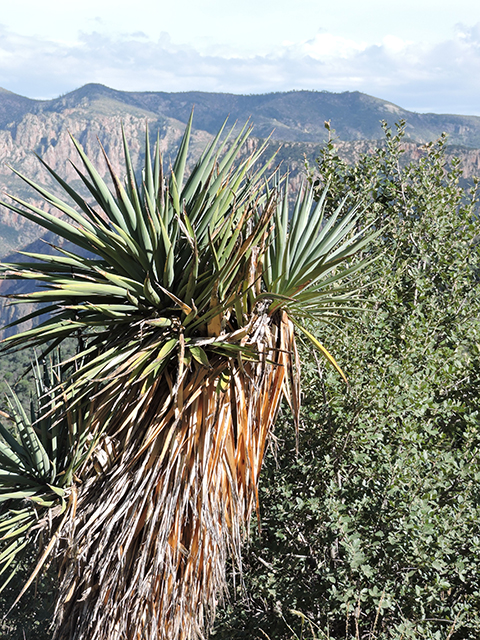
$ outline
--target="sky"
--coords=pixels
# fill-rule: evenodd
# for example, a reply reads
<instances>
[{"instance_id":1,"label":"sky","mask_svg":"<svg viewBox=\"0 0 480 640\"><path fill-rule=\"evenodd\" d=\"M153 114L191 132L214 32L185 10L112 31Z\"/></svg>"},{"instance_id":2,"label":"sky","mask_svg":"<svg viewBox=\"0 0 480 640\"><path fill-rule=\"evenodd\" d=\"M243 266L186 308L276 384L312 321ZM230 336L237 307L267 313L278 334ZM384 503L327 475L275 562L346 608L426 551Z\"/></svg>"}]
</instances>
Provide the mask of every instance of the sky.
<instances>
[{"instance_id":1,"label":"sky","mask_svg":"<svg viewBox=\"0 0 480 640\"><path fill-rule=\"evenodd\" d=\"M400 3L378 0L245 0L238 2L223 0L86 0L74 4L63 0L0 0L0 87L31 98L51 99L92 81L125 91L204 91L246 94L295 90L360 91L389 101L411 111L480 115L480 2L476 0L404 0Z\"/></svg>"}]
</instances>

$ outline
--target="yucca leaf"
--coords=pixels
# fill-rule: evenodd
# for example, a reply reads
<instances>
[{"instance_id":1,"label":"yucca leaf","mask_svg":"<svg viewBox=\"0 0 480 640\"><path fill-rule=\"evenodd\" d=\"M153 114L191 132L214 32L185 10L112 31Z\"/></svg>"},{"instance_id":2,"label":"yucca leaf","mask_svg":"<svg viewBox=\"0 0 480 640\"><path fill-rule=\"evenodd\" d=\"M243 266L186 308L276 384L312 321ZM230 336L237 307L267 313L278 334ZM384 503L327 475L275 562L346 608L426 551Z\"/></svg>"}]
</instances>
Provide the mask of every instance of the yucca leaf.
<instances>
[{"instance_id":1,"label":"yucca leaf","mask_svg":"<svg viewBox=\"0 0 480 640\"><path fill-rule=\"evenodd\" d=\"M24 468L28 468L28 459L22 446L6 428L0 423L0 436L4 439L5 445L0 439L0 453L9 460L13 464L15 469L19 464Z\"/></svg>"},{"instance_id":2,"label":"yucca leaf","mask_svg":"<svg viewBox=\"0 0 480 640\"><path fill-rule=\"evenodd\" d=\"M17 396L6 382L9 393L9 397L7 398L9 402L17 431L20 436L25 452L29 455L32 467L40 477L45 477L51 471L51 465L48 456L44 448L28 418L24 409Z\"/></svg>"},{"instance_id":3,"label":"yucca leaf","mask_svg":"<svg viewBox=\"0 0 480 640\"><path fill-rule=\"evenodd\" d=\"M92 209L80 194L76 191L53 170L41 157L36 154L36 156L42 164L69 196L79 207L92 222L99 224L103 224L101 217ZM55 203L56 198L54 197L53 203Z\"/></svg>"},{"instance_id":4,"label":"yucca leaf","mask_svg":"<svg viewBox=\"0 0 480 640\"><path fill-rule=\"evenodd\" d=\"M211 366L209 362L208 357L205 351L199 346L189 346L189 350L194 359L202 365L208 368Z\"/></svg>"},{"instance_id":5,"label":"yucca leaf","mask_svg":"<svg viewBox=\"0 0 480 640\"><path fill-rule=\"evenodd\" d=\"M32 252L18 251L18 253L47 264L36 265L35 263L8 263L13 265L18 269L44 270L50 267L52 271L57 270L60 272L65 271L71 273L72 269L78 269L88 271L95 267L105 266L105 260L95 260L83 258L79 256L71 257L67 257L73 255L69 252L65 252L64 256L34 253ZM51 245L56 251L63 252L61 248Z\"/></svg>"},{"instance_id":6,"label":"yucca leaf","mask_svg":"<svg viewBox=\"0 0 480 640\"><path fill-rule=\"evenodd\" d=\"M155 198L154 179L151 158L150 145L149 138L148 121L145 128L145 152L144 175L144 186L146 193L145 195L147 196L151 203L155 203L156 197Z\"/></svg>"},{"instance_id":7,"label":"yucca leaf","mask_svg":"<svg viewBox=\"0 0 480 640\"><path fill-rule=\"evenodd\" d=\"M79 142L72 136L70 136L83 163L93 183L89 183L86 179L84 182L91 192L94 197L102 206L103 211L108 215L110 220L115 223L127 233L129 232L129 228L124 216L119 208L115 199L107 186L96 169L87 156Z\"/></svg>"},{"instance_id":8,"label":"yucca leaf","mask_svg":"<svg viewBox=\"0 0 480 640\"><path fill-rule=\"evenodd\" d=\"M171 292L166 289L160 285L159 284L159 289L175 303L186 315L188 315L192 312L192 308L184 302L178 298Z\"/></svg>"},{"instance_id":9,"label":"yucca leaf","mask_svg":"<svg viewBox=\"0 0 480 640\"><path fill-rule=\"evenodd\" d=\"M7 194L11 199L26 208L21 209L8 202L2 201L0 203L7 208L17 214L41 226L46 229L86 250L92 250L92 246L85 238L81 231L72 225L14 196Z\"/></svg>"},{"instance_id":10,"label":"yucca leaf","mask_svg":"<svg viewBox=\"0 0 480 640\"><path fill-rule=\"evenodd\" d=\"M181 211L179 189L177 182L176 177L174 172L172 172L170 182L169 188L169 192L174 211L176 215L179 215Z\"/></svg>"},{"instance_id":11,"label":"yucca leaf","mask_svg":"<svg viewBox=\"0 0 480 640\"><path fill-rule=\"evenodd\" d=\"M44 314L49 314L57 309L57 305L51 305L46 307L42 307L33 311L30 313L20 317L8 324L3 327L5 329L10 328Z\"/></svg>"},{"instance_id":12,"label":"yucca leaf","mask_svg":"<svg viewBox=\"0 0 480 640\"><path fill-rule=\"evenodd\" d=\"M59 487L57 487L53 485L48 484L48 487L57 495L62 498L66 496L66 494L65 490Z\"/></svg>"},{"instance_id":13,"label":"yucca leaf","mask_svg":"<svg viewBox=\"0 0 480 640\"><path fill-rule=\"evenodd\" d=\"M313 189L307 189L303 183L298 194L296 203L290 226L289 237L289 244L292 249L291 252L291 259L294 260L295 251L299 244L305 232L305 229L312 214L311 210L313 201Z\"/></svg>"},{"instance_id":14,"label":"yucca leaf","mask_svg":"<svg viewBox=\"0 0 480 640\"><path fill-rule=\"evenodd\" d=\"M171 326L173 321L169 318L153 318L155 319L147 320L146 322L147 324L155 327L166 328Z\"/></svg>"},{"instance_id":15,"label":"yucca leaf","mask_svg":"<svg viewBox=\"0 0 480 640\"><path fill-rule=\"evenodd\" d=\"M303 264L307 255L311 254L313 249L318 243L318 236L324 225L324 210L327 194L326 190L324 190L309 218L307 225L294 246L294 251L292 255L292 260L300 264Z\"/></svg>"},{"instance_id":16,"label":"yucca leaf","mask_svg":"<svg viewBox=\"0 0 480 640\"><path fill-rule=\"evenodd\" d=\"M16 557L22 549L24 549L28 543L27 539L24 541L20 540L14 540L0 555L0 563L7 565L7 563L10 564L10 561Z\"/></svg>"},{"instance_id":17,"label":"yucca leaf","mask_svg":"<svg viewBox=\"0 0 480 640\"><path fill-rule=\"evenodd\" d=\"M2 491L6 488L11 489L15 488L20 489L23 487L32 487L32 484L36 486L38 485L38 482L32 481L32 477L11 471L10 472L3 470L0 473L0 491ZM33 467L31 471L34 471Z\"/></svg>"},{"instance_id":18,"label":"yucca leaf","mask_svg":"<svg viewBox=\"0 0 480 640\"><path fill-rule=\"evenodd\" d=\"M10 167L13 172L31 187L43 196L45 200L56 207L60 211L64 213L76 222L93 231L94 227L91 222L66 203L61 200L36 183L31 180L26 176L17 171L12 167ZM51 169L39 158L42 163L67 192L77 203L85 214L96 222L100 219L98 216L93 216L91 209L85 201L73 190Z\"/></svg>"},{"instance_id":19,"label":"yucca leaf","mask_svg":"<svg viewBox=\"0 0 480 640\"><path fill-rule=\"evenodd\" d=\"M175 349L179 342L178 338L171 338L165 342L165 343L160 349L157 356L142 372L142 378L148 376L155 368L160 366L167 359L171 352Z\"/></svg>"},{"instance_id":20,"label":"yucca leaf","mask_svg":"<svg viewBox=\"0 0 480 640\"><path fill-rule=\"evenodd\" d=\"M158 203L158 199L163 189L163 173L162 160L160 150L160 133L161 132L157 131L157 135L154 153L154 165L153 169L154 179L154 186L155 202Z\"/></svg>"},{"instance_id":21,"label":"yucca leaf","mask_svg":"<svg viewBox=\"0 0 480 640\"><path fill-rule=\"evenodd\" d=\"M107 154L102 144L99 142L107 166L116 192L117 204L124 216L127 225L133 234L137 227L137 218L135 210L125 191L125 190L118 177L115 173Z\"/></svg>"},{"instance_id":22,"label":"yucca leaf","mask_svg":"<svg viewBox=\"0 0 480 640\"><path fill-rule=\"evenodd\" d=\"M24 526L25 522L28 522L35 518L35 514L33 513L31 508L28 508L19 513L12 515L13 511L9 510L3 513L0 519L0 540L7 539L7 536L11 538L10 533L16 530L20 527Z\"/></svg>"},{"instance_id":23,"label":"yucca leaf","mask_svg":"<svg viewBox=\"0 0 480 640\"><path fill-rule=\"evenodd\" d=\"M97 268L94 270L106 280L114 284L117 290L128 291L141 296L143 293L143 287L141 283L131 278L115 274L113 271L107 271ZM98 281L95 283L95 287L99 285L104 288L104 283ZM65 287L75 287L76 283L65 284ZM100 293L100 295L105 295L105 293ZM113 289L111 294L113 296ZM59 284L62 284L61 280Z\"/></svg>"},{"instance_id":24,"label":"yucca leaf","mask_svg":"<svg viewBox=\"0 0 480 640\"><path fill-rule=\"evenodd\" d=\"M32 525L35 521L36 520L32 519L22 526L16 528L10 531L6 534L0 538L1 542L2 541L10 539L14 537L18 537L23 533L24 533L30 529Z\"/></svg>"},{"instance_id":25,"label":"yucca leaf","mask_svg":"<svg viewBox=\"0 0 480 640\"><path fill-rule=\"evenodd\" d=\"M34 498L38 492L42 490L41 484L34 487L36 488L13 491L4 490L1 486L0 489L0 503L9 500L16 500L21 501ZM2 557L0 553L0 561Z\"/></svg>"},{"instance_id":26,"label":"yucca leaf","mask_svg":"<svg viewBox=\"0 0 480 640\"><path fill-rule=\"evenodd\" d=\"M238 153L250 135L253 128L253 126L247 121L240 131L228 150L220 161L218 169L218 175L216 179L212 184L210 192L216 193L220 188L226 177L230 171L238 157ZM243 163L243 168L245 165L245 160Z\"/></svg>"},{"instance_id":27,"label":"yucca leaf","mask_svg":"<svg viewBox=\"0 0 480 640\"><path fill-rule=\"evenodd\" d=\"M193 110L192 110L178 151L171 175L171 180L174 181L176 188L181 190L182 188L187 157L189 144L193 118ZM170 182L169 188L172 189L172 182ZM181 211L179 205L177 211Z\"/></svg>"},{"instance_id":28,"label":"yucca leaf","mask_svg":"<svg viewBox=\"0 0 480 640\"><path fill-rule=\"evenodd\" d=\"M301 323L293 319L295 325L309 340L335 368L348 385L348 381L345 375L333 356L327 350L314 335L307 330Z\"/></svg>"},{"instance_id":29,"label":"yucca leaf","mask_svg":"<svg viewBox=\"0 0 480 640\"><path fill-rule=\"evenodd\" d=\"M124 155L127 174L126 177L127 191L129 199L135 211L137 218L137 226L143 221L143 213L138 186L130 155L129 149L124 127L122 122L122 135Z\"/></svg>"},{"instance_id":30,"label":"yucca leaf","mask_svg":"<svg viewBox=\"0 0 480 640\"><path fill-rule=\"evenodd\" d=\"M227 118L213 140L203 153L201 157L195 166L186 183L182 191L182 200L186 200L187 206L192 201L197 203L197 200L203 201L194 197L198 190L208 179L209 174L211 175L215 160L214 155L217 156L221 153L229 137L228 133L222 146L218 146L219 141L227 122ZM196 217L192 215L192 221Z\"/></svg>"},{"instance_id":31,"label":"yucca leaf","mask_svg":"<svg viewBox=\"0 0 480 640\"><path fill-rule=\"evenodd\" d=\"M149 252L151 255L152 249L152 245L150 241L146 242L144 235L142 235L143 247L131 236L123 231L119 226L112 224L113 227L124 242L125 248L128 253L137 265L136 271L130 275L137 275L137 278L141 276L142 271L148 271L150 263ZM149 237L147 232L145 230L145 236ZM139 265L141 269L138 268Z\"/></svg>"},{"instance_id":32,"label":"yucca leaf","mask_svg":"<svg viewBox=\"0 0 480 640\"><path fill-rule=\"evenodd\" d=\"M150 303L156 307L161 307L162 300L153 286L150 278L147 273L142 289L142 293Z\"/></svg>"}]
</instances>

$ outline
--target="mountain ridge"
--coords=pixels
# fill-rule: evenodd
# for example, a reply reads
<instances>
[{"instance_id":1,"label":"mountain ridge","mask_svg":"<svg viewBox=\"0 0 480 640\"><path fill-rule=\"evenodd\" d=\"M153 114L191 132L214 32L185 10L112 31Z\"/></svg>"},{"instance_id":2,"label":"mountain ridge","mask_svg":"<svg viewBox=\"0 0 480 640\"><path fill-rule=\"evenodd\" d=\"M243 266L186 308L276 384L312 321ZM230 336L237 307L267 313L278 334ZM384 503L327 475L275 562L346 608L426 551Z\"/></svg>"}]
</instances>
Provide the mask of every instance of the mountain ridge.
<instances>
[{"instance_id":1,"label":"mountain ridge","mask_svg":"<svg viewBox=\"0 0 480 640\"><path fill-rule=\"evenodd\" d=\"M231 120L245 121L250 116L254 117L256 135L263 138L268 136L274 128L273 139L300 142L320 142L327 137L323 126L324 120L330 120L340 139L346 141L367 139L374 140L383 137L379 121L385 119L390 126L400 119L407 120L406 135L410 141L425 143L437 137L444 131L450 135L449 143L480 149L480 117L451 114L419 113L409 111L388 101L356 91L339 93L303 90L248 95L194 91L176 92L148 91L121 91L96 83L90 83L61 96L50 100L37 100L18 95L6 90L0 91L0 129L6 127L12 120L8 120L8 111L17 119L29 112L40 113L63 113L69 109L88 108L108 99L124 108L139 109L156 117L173 118L184 123L188 120L193 105L195 105L195 127L212 134L217 131L229 113Z\"/></svg>"},{"instance_id":2,"label":"mountain ridge","mask_svg":"<svg viewBox=\"0 0 480 640\"><path fill-rule=\"evenodd\" d=\"M34 194L12 173L10 167L49 188L54 186L50 176L38 161L36 154L43 158L51 168L76 187L81 186L71 160L75 155L70 133L80 142L102 176L107 177L108 172L98 140L104 146L116 172L123 173L122 131L124 127L135 167L141 164L145 146L145 123L149 124L151 144L159 131L161 149L166 166L173 157L193 107L194 113L190 166L230 115L229 123L237 122L237 130L251 117L254 138L265 139L271 135L271 145L283 147L277 156L290 171L294 185L296 175L301 176L304 169L304 156L313 163L328 135L324 125L328 119L338 138L338 146L343 158L356 157L362 148L368 153L384 135L379 120L387 120L390 127L400 120L406 120L406 145L415 158L420 145L437 138L443 131L449 132L449 155L455 153L465 159L464 178L478 173L480 165L480 117L413 113L384 100L356 92L333 93L322 91L296 91L249 95L223 94L193 91L172 93L162 92L124 92L98 84L88 84L57 98L46 100L37 100L15 94L5 89L0 89L0 187L3 191L31 199ZM19 216L0 207L0 258L31 242L37 237L38 230Z\"/></svg>"},{"instance_id":3,"label":"mountain ridge","mask_svg":"<svg viewBox=\"0 0 480 640\"><path fill-rule=\"evenodd\" d=\"M464 160L464 178L480 174L480 117L413 113L384 100L356 92L338 93L298 91L247 96L198 92L123 92L97 84L89 84L52 100L34 100L0 88L0 188L45 208L45 203L12 172L10 167L49 189L56 189L53 180L37 158L36 153L55 171L77 190L83 187L72 163L76 156L70 135L74 135L102 176L108 181L108 171L99 142L103 145L116 172L124 175L122 127L129 143L133 166L141 165L145 147L145 129L148 122L152 144L158 132L165 167L173 158L193 107L194 116L188 167L193 164L228 116L238 129L251 117L257 141L271 136L270 147L280 148L275 161L289 168L291 188L297 189L304 175L305 159L313 163L328 135L324 123L329 120L339 139L336 143L338 154L347 161L356 159L360 154L372 152L384 138L380 120L386 120L391 127L400 120L406 120L405 159L416 159L422 155L422 145L437 138L445 130L451 136L446 159L458 154ZM12 256L19 248L35 243L30 248L39 244L39 228L15 213L0 206L0 257ZM17 305L2 308L0 304L0 324L17 319L19 311ZM0 291L3 295L19 291L17 282L0 281ZM254 139L249 142L248 153L253 149Z\"/></svg>"}]
</instances>

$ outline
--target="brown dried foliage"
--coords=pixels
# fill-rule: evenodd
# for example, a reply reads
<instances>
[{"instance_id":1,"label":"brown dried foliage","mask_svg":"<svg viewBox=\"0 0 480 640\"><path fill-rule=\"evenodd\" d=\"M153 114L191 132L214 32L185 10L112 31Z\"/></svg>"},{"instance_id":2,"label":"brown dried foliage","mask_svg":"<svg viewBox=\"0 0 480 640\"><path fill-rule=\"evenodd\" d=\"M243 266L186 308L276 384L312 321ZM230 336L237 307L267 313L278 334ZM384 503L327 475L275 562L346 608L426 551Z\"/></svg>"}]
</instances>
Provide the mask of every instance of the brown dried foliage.
<instances>
[{"instance_id":1,"label":"brown dried foliage","mask_svg":"<svg viewBox=\"0 0 480 640\"><path fill-rule=\"evenodd\" d=\"M254 508L258 506L258 481L267 441L283 395L298 409L298 376L293 377L295 345L293 327L283 311L272 316L264 314L256 316L248 343L255 344L260 356L256 363L218 357L209 368L196 363L185 369L175 390L168 369L143 396L138 382L121 397L121 411L113 418L103 444L103 467L101 479L93 472L93 461L84 471L85 482L79 486L77 506L63 532L60 594L56 614L56 638L60 640L141 640L182 640L204 637L225 585L225 565L230 553L241 571L240 549ZM107 411L117 411L106 399ZM99 470L98 453L94 462ZM102 409L96 418L102 421Z\"/></svg>"}]
</instances>

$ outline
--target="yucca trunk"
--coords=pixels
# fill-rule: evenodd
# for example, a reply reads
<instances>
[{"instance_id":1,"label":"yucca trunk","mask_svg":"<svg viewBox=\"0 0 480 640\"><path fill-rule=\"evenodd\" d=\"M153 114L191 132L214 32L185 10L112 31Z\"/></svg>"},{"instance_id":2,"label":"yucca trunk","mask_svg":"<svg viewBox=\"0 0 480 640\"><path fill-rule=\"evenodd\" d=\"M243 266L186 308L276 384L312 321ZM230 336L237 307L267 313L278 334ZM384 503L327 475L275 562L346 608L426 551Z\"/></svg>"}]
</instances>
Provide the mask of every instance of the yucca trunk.
<instances>
[{"instance_id":1,"label":"yucca trunk","mask_svg":"<svg viewBox=\"0 0 480 640\"><path fill-rule=\"evenodd\" d=\"M87 480L79 489L76 517L70 519L70 530L65 532L60 595L56 612L56 638L63 640L184 640L202 637L213 619L216 604L224 589L226 560L231 554L241 568L241 548L253 510L258 501L258 482L266 444L283 394L286 375L291 377L294 349L293 326L282 311L272 317L266 314L256 317L250 337L261 355L257 363L221 357L212 360L208 368L197 363L181 374L175 391L168 373L143 395L137 386L110 425L103 457L103 478Z\"/></svg>"},{"instance_id":2,"label":"yucca trunk","mask_svg":"<svg viewBox=\"0 0 480 640\"><path fill-rule=\"evenodd\" d=\"M49 543L23 593L54 549L59 553L61 586L55 616L57 640L194 640L206 636L225 583L226 561L230 554L241 569L241 547L254 508L258 508L258 485L265 449L282 397L286 398L298 422L300 374L293 329L298 330L343 374L330 354L305 325L307 319L331 319L342 309L355 308L355 274L364 262L347 262L367 244L355 207L342 216L343 204L330 214L325 212L326 194L315 205L312 189L301 190L290 218L287 191L279 177L262 186L268 163L257 165L262 148L235 164L250 133L244 128L228 149L220 131L184 182L191 119L168 181L164 176L158 140L152 162L147 131L143 178L140 186L125 142L125 187L109 165L113 188L105 184L77 141L73 141L86 173L78 172L94 201L87 201L49 168L51 175L69 197L68 203L20 176L64 215L60 219L14 196L4 205L72 243L71 252L59 247L54 255L26 253L30 261L2 265L0 269L9 279L38 281L40 289L13 297L22 302L40 302L53 315L39 326L6 339L0 350L39 346L48 351L67 338L81 338L78 355L58 367L57 382L48 385L48 401L41 401L38 418L29 420L17 402L16 437L0 424L0 501L9 507L0 516L0 570L4 571L33 538L37 527L52 524Z\"/></svg>"}]
</instances>

